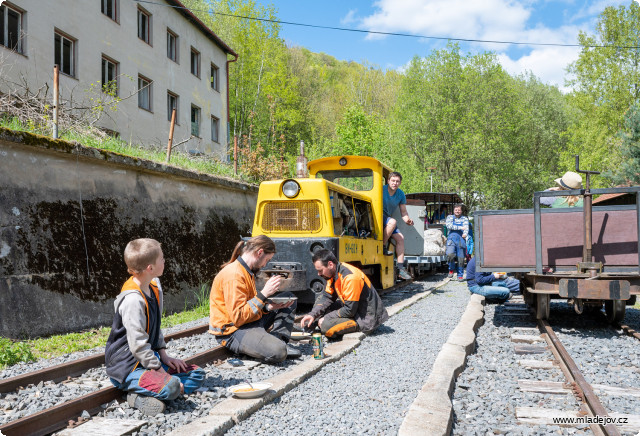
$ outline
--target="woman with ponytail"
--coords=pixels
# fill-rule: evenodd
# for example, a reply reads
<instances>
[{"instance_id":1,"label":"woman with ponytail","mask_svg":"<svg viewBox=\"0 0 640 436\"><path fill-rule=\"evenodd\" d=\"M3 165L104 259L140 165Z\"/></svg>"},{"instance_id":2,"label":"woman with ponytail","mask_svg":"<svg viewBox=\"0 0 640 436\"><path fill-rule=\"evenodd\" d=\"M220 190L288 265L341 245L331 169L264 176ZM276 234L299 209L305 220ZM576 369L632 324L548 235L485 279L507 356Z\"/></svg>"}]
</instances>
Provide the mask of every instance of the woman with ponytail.
<instances>
[{"instance_id":1,"label":"woman with ponytail","mask_svg":"<svg viewBox=\"0 0 640 436\"><path fill-rule=\"evenodd\" d=\"M261 291L257 291L255 283L255 274L271 260L276 251L275 242L262 234L237 244L228 262L223 265L221 270L214 279L210 295L210 319L209 332L217 337L218 343L237 354L245 354L267 363L278 363L288 358L295 358L301 355L300 351L287 345L290 339L296 308L296 301L280 304L269 303L267 299L278 292L283 278L278 275L272 276ZM280 292L279 296L294 296L289 292Z\"/></svg>"}]
</instances>

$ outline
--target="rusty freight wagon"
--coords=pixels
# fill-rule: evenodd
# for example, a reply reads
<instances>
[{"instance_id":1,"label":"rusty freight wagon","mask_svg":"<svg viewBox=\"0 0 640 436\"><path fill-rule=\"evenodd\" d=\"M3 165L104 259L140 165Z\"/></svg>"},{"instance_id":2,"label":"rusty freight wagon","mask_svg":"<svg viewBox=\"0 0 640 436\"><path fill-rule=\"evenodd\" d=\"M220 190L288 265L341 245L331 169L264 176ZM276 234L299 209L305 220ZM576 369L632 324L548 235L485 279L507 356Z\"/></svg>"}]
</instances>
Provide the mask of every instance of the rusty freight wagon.
<instances>
[{"instance_id":1,"label":"rusty freight wagon","mask_svg":"<svg viewBox=\"0 0 640 436\"><path fill-rule=\"evenodd\" d=\"M633 305L640 290L640 259L638 239L640 232L640 186L631 187L589 190L589 174L585 189L535 192L533 209L486 211L475 211L475 237L478 271L505 271L513 273L525 283L523 292L526 303L535 307L537 319L549 318L550 299L565 299L580 314L586 309L599 310L604 305L607 318L611 323L620 322L624 319L626 305ZM576 195L584 197L584 206L568 208L541 208L540 197ZM592 195L629 193L637 199L634 205L592 206Z\"/></svg>"}]
</instances>

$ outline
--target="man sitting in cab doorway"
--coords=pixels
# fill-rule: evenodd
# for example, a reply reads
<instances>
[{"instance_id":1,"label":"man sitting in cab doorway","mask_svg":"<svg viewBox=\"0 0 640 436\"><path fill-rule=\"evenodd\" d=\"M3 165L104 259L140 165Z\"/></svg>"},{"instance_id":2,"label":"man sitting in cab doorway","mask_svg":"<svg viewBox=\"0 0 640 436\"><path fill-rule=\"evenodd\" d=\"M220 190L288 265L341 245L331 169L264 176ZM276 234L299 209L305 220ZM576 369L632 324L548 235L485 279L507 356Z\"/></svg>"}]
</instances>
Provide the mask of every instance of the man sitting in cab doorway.
<instances>
[{"instance_id":1,"label":"man sitting in cab doorway","mask_svg":"<svg viewBox=\"0 0 640 436\"><path fill-rule=\"evenodd\" d=\"M312 260L319 275L327 281L325 292L319 294L310 313L304 316L301 321L302 328L310 327L316 320L321 332L328 338L339 339L345 334L360 331L368 333L374 330L388 319L388 314L377 292L366 275L359 269L347 263L339 263L332 251L325 249L320 249L313 254Z\"/></svg>"},{"instance_id":2,"label":"man sitting in cab doorway","mask_svg":"<svg viewBox=\"0 0 640 436\"><path fill-rule=\"evenodd\" d=\"M446 222L446 227L448 231L446 253L449 263L449 273L448 277L452 279L454 272L454 267L457 272L457 277L459 281L463 280L466 250L466 241L469 231L469 222L468 217L462 215L462 204L456 204L454 207L454 214L447 217Z\"/></svg>"},{"instance_id":3,"label":"man sitting in cab doorway","mask_svg":"<svg viewBox=\"0 0 640 436\"><path fill-rule=\"evenodd\" d=\"M490 272L476 272L476 257L472 257L467 266L467 283L469 290L472 294L478 294L483 296L488 300L494 301L501 303L509 299L513 293L520 293L520 281L512 277L506 277L506 273Z\"/></svg>"},{"instance_id":4,"label":"man sitting in cab doorway","mask_svg":"<svg viewBox=\"0 0 640 436\"><path fill-rule=\"evenodd\" d=\"M237 244L230 259L222 268L213 281L210 296L210 314L209 333L215 335L218 342L234 353L247 355L268 363L279 363L288 358L297 358L302 355L299 350L288 345L293 327L296 305L296 300L278 304L268 302L268 298L279 292L282 277L278 275L271 276L261 291L256 291L255 274L271 260L276 250L275 243L269 238L263 235L259 235ZM280 292L278 296L294 297L291 292Z\"/></svg>"},{"instance_id":5,"label":"man sitting in cab doorway","mask_svg":"<svg viewBox=\"0 0 640 436\"><path fill-rule=\"evenodd\" d=\"M405 280L411 279L411 276L404 267L404 237L397 227L397 221L390 217L398 206L403 220L408 225L412 226L414 222L408 215L406 207L406 197L403 191L399 188L403 178L399 172L391 172L388 177L386 188L383 188L383 224L384 228L383 237L383 245L386 248L390 238L393 238L396 244L396 251L399 277ZM389 252L385 249L385 254L391 254Z\"/></svg>"}]
</instances>

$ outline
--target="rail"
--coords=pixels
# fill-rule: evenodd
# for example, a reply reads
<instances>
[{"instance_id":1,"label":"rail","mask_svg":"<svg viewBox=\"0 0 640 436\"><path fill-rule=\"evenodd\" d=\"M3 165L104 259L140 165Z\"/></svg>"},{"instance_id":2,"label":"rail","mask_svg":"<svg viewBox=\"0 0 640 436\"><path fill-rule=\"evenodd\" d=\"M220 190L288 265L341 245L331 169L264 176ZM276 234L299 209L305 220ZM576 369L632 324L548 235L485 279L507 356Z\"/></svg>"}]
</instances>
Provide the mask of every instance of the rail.
<instances>
[{"instance_id":1,"label":"rail","mask_svg":"<svg viewBox=\"0 0 640 436\"><path fill-rule=\"evenodd\" d=\"M62 429L68 426L70 421L77 419L85 410L93 415L102 410L101 405L122 398L123 392L115 387L108 387L38 412L0 426L0 434L7 436L20 436L24 435L37 436L43 436ZM193 356L184 360L189 364L201 366L213 361L226 359L230 354L226 348L219 346Z\"/></svg>"},{"instance_id":2,"label":"rail","mask_svg":"<svg viewBox=\"0 0 640 436\"><path fill-rule=\"evenodd\" d=\"M104 364L105 358L104 353L97 353L86 357L55 366L5 379L0 381L0 393L12 392L21 387L25 387L31 384L37 384L41 382L52 381L60 381L70 377L79 375L90 369L98 367ZM165 336L166 341L174 340L203 333L208 330L208 324L203 325L179 331Z\"/></svg>"},{"instance_id":3,"label":"rail","mask_svg":"<svg viewBox=\"0 0 640 436\"><path fill-rule=\"evenodd\" d=\"M586 407L586 412L592 416L607 417L608 413L601 403L590 385L586 380L577 366L553 330L549 323L545 320L538 320L538 327L558 362L565 376L573 386L579 397L583 400ZM620 433L615 425L611 424L602 425L596 424L592 424L592 428L596 434L602 434L606 436L620 436Z\"/></svg>"}]
</instances>

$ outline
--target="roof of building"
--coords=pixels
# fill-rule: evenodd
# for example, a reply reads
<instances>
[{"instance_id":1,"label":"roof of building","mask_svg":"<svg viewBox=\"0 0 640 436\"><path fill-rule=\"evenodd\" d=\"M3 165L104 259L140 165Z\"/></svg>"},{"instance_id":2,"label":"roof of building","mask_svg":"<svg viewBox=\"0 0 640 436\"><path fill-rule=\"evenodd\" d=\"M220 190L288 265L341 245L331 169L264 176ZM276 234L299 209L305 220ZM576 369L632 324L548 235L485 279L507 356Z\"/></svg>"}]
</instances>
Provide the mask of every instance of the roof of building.
<instances>
[{"instance_id":1,"label":"roof of building","mask_svg":"<svg viewBox=\"0 0 640 436\"><path fill-rule=\"evenodd\" d=\"M603 194L598 197L592 201L593 206L594 205L611 200L615 198L622 197L628 195L633 195L630 193L614 193L612 194Z\"/></svg>"},{"instance_id":2,"label":"roof of building","mask_svg":"<svg viewBox=\"0 0 640 436\"><path fill-rule=\"evenodd\" d=\"M223 49L227 53L237 57L237 53L232 49L223 41L179 0L165 0L166 2L175 7L176 11L177 11L198 28L211 40Z\"/></svg>"},{"instance_id":3,"label":"roof of building","mask_svg":"<svg viewBox=\"0 0 640 436\"><path fill-rule=\"evenodd\" d=\"M593 200L591 204L595 205L599 203L606 202L615 198L623 197L629 195L636 195L631 193L625 192L620 193L602 194ZM617 188L631 187L632 183L629 182L627 183L614 186Z\"/></svg>"}]
</instances>

